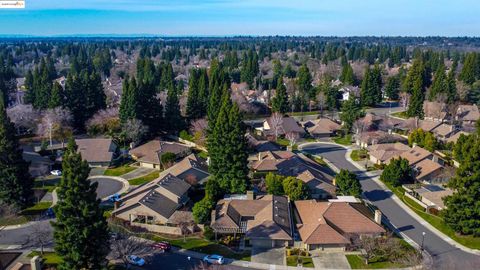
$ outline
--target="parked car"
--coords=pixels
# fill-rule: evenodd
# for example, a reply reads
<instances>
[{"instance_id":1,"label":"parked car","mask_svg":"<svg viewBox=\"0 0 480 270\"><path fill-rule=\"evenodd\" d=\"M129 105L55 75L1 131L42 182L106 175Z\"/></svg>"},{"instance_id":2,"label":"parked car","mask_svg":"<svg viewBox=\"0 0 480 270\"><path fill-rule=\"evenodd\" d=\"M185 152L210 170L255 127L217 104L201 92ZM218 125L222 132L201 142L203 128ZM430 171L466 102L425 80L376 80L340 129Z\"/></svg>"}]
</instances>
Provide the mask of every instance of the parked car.
<instances>
[{"instance_id":1,"label":"parked car","mask_svg":"<svg viewBox=\"0 0 480 270\"><path fill-rule=\"evenodd\" d=\"M53 208L48 208L45 212L45 214L46 216L51 218L55 218L55 214Z\"/></svg>"},{"instance_id":2,"label":"parked car","mask_svg":"<svg viewBox=\"0 0 480 270\"><path fill-rule=\"evenodd\" d=\"M138 266L143 266L145 264L145 260L144 259L139 257L135 255L129 255L125 257L129 264L130 264Z\"/></svg>"},{"instance_id":3,"label":"parked car","mask_svg":"<svg viewBox=\"0 0 480 270\"><path fill-rule=\"evenodd\" d=\"M220 265L224 263L224 260L223 256L217 255L208 255L204 257L203 260L205 262L213 264L220 264Z\"/></svg>"},{"instance_id":4,"label":"parked car","mask_svg":"<svg viewBox=\"0 0 480 270\"><path fill-rule=\"evenodd\" d=\"M59 170L52 170L50 173L53 175L57 176L61 176L62 174L63 173Z\"/></svg>"},{"instance_id":5,"label":"parked car","mask_svg":"<svg viewBox=\"0 0 480 270\"><path fill-rule=\"evenodd\" d=\"M171 247L170 243L162 241L163 242L159 242L152 244L152 248L157 249L166 250L164 251L168 251L172 248Z\"/></svg>"},{"instance_id":6,"label":"parked car","mask_svg":"<svg viewBox=\"0 0 480 270\"><path fill-rule=\"evenodd\" d=\"M120 201L121 199L120 200L120 195L118 194L114 194L110 196L108 200L113 203L116 202Z\"/></svg>"}]
</instances>

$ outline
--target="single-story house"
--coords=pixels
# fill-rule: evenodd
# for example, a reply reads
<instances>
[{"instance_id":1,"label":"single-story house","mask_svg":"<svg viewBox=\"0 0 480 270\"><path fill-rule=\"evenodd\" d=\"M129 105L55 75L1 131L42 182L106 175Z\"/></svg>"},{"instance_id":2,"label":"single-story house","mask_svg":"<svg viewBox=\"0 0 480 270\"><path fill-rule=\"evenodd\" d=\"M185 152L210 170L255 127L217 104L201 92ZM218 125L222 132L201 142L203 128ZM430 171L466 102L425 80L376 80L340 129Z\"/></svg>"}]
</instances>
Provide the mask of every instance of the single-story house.
<instances>
[{"instance_id":1,"label":"single-story house","mask_svg":"<svg viewBox=\"0 0 480 270\"><path fill-rule=\"evenodd\" d=\"M144 167L160 169L161 167L161 156L166 153L171 153L175 154L177 159L185 157L191 153L191 148L188 146L180 143L163 141L156 139L148 142L144 144L132 149L129 151L132 158L139 162L140 166Z\"/></svg>"},{"instance_id":2,"label":"single-story house","mask_svg":"<svg viewBox=\"0 0 480 270\"><path fill-rule=\"evenodd\" d=\"M480 112L478 106L475 104L471 105L459 105L456 113L455 120L460 121L465 124L469 125L473 125L479 118L480 120Z\"/></svg>"},{"instance_id":3,"label":"single-story house","mask_svg":"<svg viewBox=\"0 0 480 270\"><path fill-rule=\"evenodd\" d=\"M446 120L448 115L447 105L445 103L441 102L424 101L423 107L424 115L424 119L427 120L437 122L442 122Z\"/></svg>"},{"instance_id":4,"label":"single-story house","mask_svg":"<svg viewBox=\"0 0 480 270\"><path fill-rule=\"evenodd\" d=\"M211 227L216 234L244 234L253 247L281 247L290 245L292 241L292 222L289 202L288 198L284 196L266 195L259 196L255 198L254 192L248 192L244 198L235 197L234 199L226 198L218 201L216 207L212 212Z\"/></svg>"},{"instance_id":5,"label":"single-story house","mask_svg":"<svg viewBox=\"0 0 480 270\"><path fill-rule=\"evenodd\" d=\"M103 166L110 166L113 161L116 158L118 147L117 145L112 139L94 138L92 139L76 139L75 141L77 145L77 151L82 154L82 158L88 162L90 166L94 167Z\"/></svg>"},{"instance_id":6,"label":"single-story house","mask_svg":"<svg viewBox=\"0 0 480 270\"><path fill-rule=\"evenodd\" d=\"M172 174L167 173L154 180L128 192L125 196L122 196L120 203L112 213L112 215L121 219L129 221L132 223L140 223L154 225L168 225L168 222L177 210L183 206L189 200L188 193L190 185Z\"/></svg>"},{"instance_id":7,"label":"single-story house","mask_svg":"<svg viewBox=\"0 0 480 270\"><path fill-rule=\"evenodd\" d=\"M190 155L181 160L171 167L167 168L166 170L162 171L160 175L167 173L169 173L189 183L201 183L205 182L208 177L209 177L208 168L204 161L199 158L194 154L190 154Z\"/></svg>"},{"instance_id":8,"label":"single-story house","mask_svg":"<svg viewBox=\"0 0 480 270\"><path fill-rule=\"evenodd\" d=\"M459 139L461 135L462 135L466 136L471 134L468 133L463 131L459 131L455 133L446 139L447 144L448 143L451 142L456 143L458 139Z\"/></svg>"},{"instance_id":9,"label":"single-story house","mask_svg":"<svg viewBox=\"0 0 480 270\"><path fill-rule=\"evenodd\" d=\"M402 153L411 149L408 145L402 143L396 142L398 143L392 143L378 144L372 145L367 147L369 155L369 158L372 163L380 165L381 164L388 164L391 159L399 157Z\"/></svg>"},{"instance_id":10,"label":"single-story house","mask_svg":"<svg viewBox=\"0 0 480 270\"><path fill-rule=\"evenodd\" d=\"M427 185L413 190L420 197L420 201L424 203L429 208L433 208L437 210L442 210L446 208L444 204L443 199L445 197L453 194L452 190L448 188L444 188L436 185Z\"/></svg>"},{"instance_id":11,"label":"single-story house","mask_svg":"<svg viewBox=\"0 0 480 270\"><path fill-rule=\"evenodd\" d=\"M414 144L412 148L407 151L403 152L400 156L401 157L408 160L410 166L414 165L419 162L425 159L429 159L432 160L433 158L433 153L429 152L429 151L418 146Z\"/></svg>"},{"instance_id":12,"label":"single-story house","mask_svg":"<svg viewBox=\"0 0 480 270\"><path fill-rule=\"evenodd\" d=\"M274 151L278 151L282 149L276 144L270 141L266 140L259 140L257 139L252 135L248 133L248 134L245 135L248 144L250 148L251 149L256 152Z\"/></svg>"},{"instance_id":13,"label":"single-story house","mask_svg":"<svg viewBox=\"0 0 480 270\"><path fill-rule=\"evenodd\" d=\"M358 203L336 202L320 202L313 200L303 200L294 202L295 208L295 219L297 222L296 227L299 233L304 248L308 250L343 251L356 239L362 236L377 236L385 233L385 229L381 225L381 212L376 212L375 222L372 218L364 215L370 211L362 204Z\"/></svg>"},{"instance_id":14,"label":"single-story house","mask_svg":"<svg viewBox=\"0 0 480 270\"><path fill-rule=\"evenodd\" d=\"M337 132L337 131L341 129L341 125L327 118L321 118L314 120L310 120L303 123L304 128L308 131L308 133L314 137L328 137L335 136Z\"/></svg>"},{"instance_id":15,"label":"single-story house","mask_svg":"<svg viewBox=\"0 0 480 270\"><path fill-rule=\"evenodd\" d=\"M415 173L415 177L418 181L429 182L436 179L438 176L442 174L442 172L443 166L436 162L429 159L423 159L413 165L413 169Z\"/></svg>"},{"instance_id":16,"label":"single-story house","mask_svg":"<svg viewBox=\"0 0 480 270\"><path fill-rule=\"evenodd\" d=\"M436 138L442 141L446 141L449 137L455 134L457 130L455 126L449 124L443 123L438 126L434 128L431 132L435 135Z\"/></svg>"},{"instance_id":17,"label":"single-story house","mask_svg":"<svg viewBox=\"0 0 480 270\"><path fill-rule=\"evenodd\" d=\"M264 136L269 137L275 137L275 135L284 136L291 133L295 134L299 137L303 137L306 133L304 129L298 124L294 118L286 116L288 117L270 117L263 121L263 126L260 128Z\"/></svg>"},{"instance_id":18,"label":"single-story house","mask_svg":"<svg viewBox=\"0 0 480 270\"><path fill-rule=\"evenodd\" d=\"M383 131L379 130L375 130L377 131L370 131L361 133L354 136L355 137L355 141L358 146L365 148L369 146L369 145L389 143L402 142L406 142L407 140L403 137L402 136Z\"/></svg>"}]
</instances>

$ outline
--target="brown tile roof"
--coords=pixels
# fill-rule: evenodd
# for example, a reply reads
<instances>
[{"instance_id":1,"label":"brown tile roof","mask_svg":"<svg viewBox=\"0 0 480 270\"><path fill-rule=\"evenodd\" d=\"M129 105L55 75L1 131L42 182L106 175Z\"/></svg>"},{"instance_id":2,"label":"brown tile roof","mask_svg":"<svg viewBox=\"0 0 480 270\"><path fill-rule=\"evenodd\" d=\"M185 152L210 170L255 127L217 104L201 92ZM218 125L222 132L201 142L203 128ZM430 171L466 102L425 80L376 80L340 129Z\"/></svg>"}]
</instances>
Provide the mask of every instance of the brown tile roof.
<instances>
[{"instance_id":1,"label":"brown tile roof","mask_svg":"<svg viewBox=\"0 0 480 270\"><path fill-rule=\"evenodd\" d=\"M424 116L427 118L441 119L440 120L446 119L447 115L447 107L445 103L441 102L437 102L425 101L423 105Z\"/></svg>"},{"instance_id":2,"label":"brown tile roof","mask_svg":"<svg viewBox=\"0 0 480 270\"><path fill-rule=\"evenodd\" d=\"M290 133L298 133L301 135L305 134L305 130L301 127L298 124L294 118L290 117L283 117L279 130L278 134L280 135L284 135ZM273 135L274 133L272 126L272 118L270 117L265 120L270 128L269 130L266 130L266 133L270 135L270 134Z\"/></svg>"},{"instance_id":3,"label":"brown tile roof","mask_svg":"<svg viewBox=\"0 0 480 270\"><path fill-rule=\"evenodd\" d=\"M289 203L287 198L283 196L265 195L259 196L256 200L225 199L218 201L212 217L211 227L216 230L229 229L238 229L242 227L246 229L246 235L250 238L272 239L285 240L291 240L291 220L289 210Z\"/></svg>"},{"instance_id":4,"label":"brown tile roof","mask_svg":"<svg viewBox=\"0 0 480 270\"><path fill-rule=\"evenodd\" d=\"M453 194L453 191L450 189L445 189L441 188L440 190L430 191L429 189L425 188L421 187L423 188L415 189L415 190L420 196L431 202L438 207L443 208L445 208L445 206L442 198L449 196Z\"/></svg>"},{"instance_id":5,"label":"brown tile roof","mask_svg":"<svg viewBox=\"0 0 480 270\"><path fill-rule=\"evenodd\" d=\"M408 160L409 161L409 165L413 165L418 162L429 157L432 153L418 146L415 146L409 150L402 153L400 156L401 157Z\"/></svg>"},{"instance_id":6,"label":"brown tile roof","mask_svg":"<svg viewBox=\"0 0 480 270\"><path fill-rule=\"evenodd\" d=\"M457 112L456 114L457 120L466 121L475 121L479 119L480 117L480 112L478 106L474 104L475 105L461 105L457 108Z\"/></svg>"},{"instance_id":7,"label":"brown tile roof","mask_svg":"<svg viewBox=\"0 0 480 270\"><path fill-rule=\"evenodd\" d=\"M445 137L454 132L455 131L455 127L452 125L447 124L443 123L433 129L432 131L435 135Z\"/></svg>"},{"instance_id":8,"label":"brown tile roof","mask_svg":"<svg viewBox=\"0 0 480 270\"><path fill-rule=\"evenodd\" d=\"M75 139L76 143L78 147L77 151L81 153L83 159L89 162L108 162L112 161L113 155L115 153L110 151L112 144L116 144L110 139Z\"/></svg>"},{"instance_id":9,"label":"brown tile roof","mask_svg":"<svg viewBox=\"0 0 480 270\"><path fill-rule=\"evenodd\" d=\"M178 154L191 149L187 146L179 143L162 141L158 139L154 139L144 144L130 150L130 154L135 157L138 161L155 164L160 164L159 156L163 153L172 152L170 153Z\"/></svg>"},{"instance_id":10,"label":"brown tile roof","mask_svg":"<svg viewBox=\"0 0 480 270\"><path fill-rule=\"evenodd\" d=\"M417 170L418 174L416 176L417 179L420 180L432 173L442 169L444 167L439 164L438 163L428 159L424 159L414 165L414 169Z\"/></svg>"},{"instance_id":11,"label":"brown tile roof","mask_svg":"<svg viewBox=\"0 0 480 270\"><path fill-rule=\"evenodd\" d=\"M349 204L342 202L318 202L314 200L306 200L304 201L296 201L295 206L300 219L300 224L297 224L302 241L308 244L336 244L349 243L347 234L376 234L386 232L382 227L364 215Z\"/></svg>"},{"instance_id":12,"label":"brown tile roof","mask_svg":"<svg viewBox=\"0 0 480 270\"><path fill-rule=\"evenodd\" d=\"M303 124L307 129L310 134L323 134L327 133L329 134L338 130L341 129L341 125L327 118L322 118L314 120L308 121Z\"/></svg>"},{"instance_id":13,"label":"brown tile roof","mask_svg":"<svg viewBox=\"0 0 480 270\"><path fill-rule=\"evenodd\" d=\"M418 123L418 128L421 128L422 130L430 132L437 127L442 124L441 122L437 122L425 120L419 120Z\"/></svg>"},{"instance_id":14,"label":"brown tile roof","mask_svg":"<svg viewBox=\"0 0 480 270\"><path fill-rule=\"evenodd\" d=\"M456 143L458 139L459 139L462 134L466 136L470 134L468 133L463 131L459 131L452 135L448 138L446 140L447 142L451 142Z\"/></svg>"},{"instance_id":15,"label":"brown tile roof","mask_svg":"<svg viewBox=\"0 0 480 270\"><path fill-rule=\"evenodd\" d=\"M389 143L405 141L406 139L398 135L394 134L390 134L387 132L381 130L377 130L375 131L371 131L362 133L360 136L357 136L360 141L360 142L368 144L376 144Z\"/></svg>"},{"instance_id":16,"label":"brown tile roof","mask_svg":"<svg viewBox=\"0 0 480 270\"><path fill-rule=\"evenodd\" d=\"M370 155L374 157L378 160L385 163L388 163L390 159L400 156L402 153L411 149L409 146L402 143L397 142L397 143L376 144L367 147L368 150Z\"/></svg>"}]
</instances>

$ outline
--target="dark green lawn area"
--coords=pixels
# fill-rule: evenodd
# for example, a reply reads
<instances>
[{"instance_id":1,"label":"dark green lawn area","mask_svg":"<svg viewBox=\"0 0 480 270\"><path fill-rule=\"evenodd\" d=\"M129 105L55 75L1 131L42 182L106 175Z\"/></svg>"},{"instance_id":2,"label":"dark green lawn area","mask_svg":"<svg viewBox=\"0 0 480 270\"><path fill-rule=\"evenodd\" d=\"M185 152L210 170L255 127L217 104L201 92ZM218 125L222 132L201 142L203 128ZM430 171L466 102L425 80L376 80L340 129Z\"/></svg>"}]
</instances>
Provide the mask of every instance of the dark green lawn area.
<instances>
[{"instance_id":1,"label":"dark green lawn area","mask_svg":"<svg viewBox=\"0 0 480 270\"><path fill-rule=\"evenodd\" d=\"M48 191L46 192L51 192L56 188L58 183L60 180L60 178L50 179L46 178L48 179L36 179L34 182L34 189L42 189Z\"/></svg>"},{"instance_id":2,"label":"dark green lawn area","mask_svg":"<svg viewBox=\"0 0 480 270\"><path fill-rule=\"evenodd\" d=\"M104 175L109 176L120 176L132 171L136 169L135 167L132 167L128 165L123 165L118 167L112 168L107 168L109 169L105 170Z\"/></svg>"},{"instance_id":3,"label":"dark green lawn area","mask_svg":"<svg viewBox=\"0 0 480 270\"><path fill-rule=\"evenodd\" d=\"M340 137L334 137L333 140L335 143L343 145L348 146L352 144L352 136L351 134L347 134L347 135Z\"/></svg>"},{"instance_id":4,"label":"dark green lawn area","mask_svg":"<svg viewBox=\"0 0 480 270\"><path fill-rule=\"evenodd\" d=\"M0 217L0 226L8 226L24 224L28 222L29 220L27 217L23 216L18 216L14 217L10 217L8 218L4 217Z\"/></svg>"},{"instance_id":5,"label":"dark green lawn area","mask_svg":"<svg viewBox=\"0 0 480 270\"><path fill-rule=\"evenodd\" d=\"M44 252L44 255L42 256L39 254L41 253L37 251L33 251L26 256L31 258L37 255L42 257L44 261L44 264L49 265L58 265L61 261L62 260L56 253L52 252Z\"/></svg>"},{"instance_id":6,"label":"dark green lawn area","mask_svg":"<svg viewBox=\"0 0 480 270\"><path fill-rule=\"evenodd\" d=\"M276 141L276 142L278 145L286 148L286 147L290 146L290 144L289 140L288 140L284 138L278 138ZM296 143L294 146L293 144L292 150L297 150L298 146Z\"/></svg>"},{"instance_id":7,"label":"dark green lawn area","mask_svg":"<svg viewBox=\"0 0 480 270\"><path fill-rule=\"evenodd\" d=\"M141 185L149 182L159 177L159 171L155 171L151 173L142 177L136 178L127 181L131 184L129 185Z\"/></svg>"},{"instance_id":8,"label":"dark green lawn area","mask_svg":"<svg viewBox=\"0 0 480 270\"><path fill-rule=\"evenodd\" d=\"M351 156L350 156L352 160L356 161L360 161L366 159L368 157L368 153L366 149L357 149L359 150L354 150L351 152Z\"/></svg>"},{"instance_id":9,"label":"dark green lawn area","mask_svg":"<svg viewBox=\"0 0 480 270\"><path fill-rule=\"evenodd\" d=\"M402 267L401 265L390 262L370 262L369 264L365 264L365 260L361 257L357 255L346 255L346 257L352 269L372 269L393 268L397 268Z\"/></svg>"},{"instance_id":10,"label":"dark green lawn area","mask_svg":"<svg viewBox=\"0 0 480 270\"><path fill-rule=\"evenodd\" d=\"M21 214L24 215L37 215L41 214L51 207L52 203L53 202L38 202L38 203L32 206L21 211Z\"/></svg>"},{"instance_id":11,"label":"dark green lawn area","mask_svg":"<svg viewBox=\"0 0 480 270\"><path fill-rule=\"evenodd\" d=\"M408 118L405 111L401 111L403 112L397 112L390 114L393 116L401 118L406 119Z\"/></svg>"},{"instance_id":12,"label":"dark green lawn area","mask_svg":"<svg viewBox=\"0 0 480 270\"><path fill-rule=\"evenodd\" d=\"M298 259L300 258L302 266L308 268L314 268L314 266L313 261L311 257L300 256L296 255L291 255L293 256L287 256L286 260L287 262L287 266L292 266L296 267L298 265L299 261Z\"/></svg>"}]
</instances>

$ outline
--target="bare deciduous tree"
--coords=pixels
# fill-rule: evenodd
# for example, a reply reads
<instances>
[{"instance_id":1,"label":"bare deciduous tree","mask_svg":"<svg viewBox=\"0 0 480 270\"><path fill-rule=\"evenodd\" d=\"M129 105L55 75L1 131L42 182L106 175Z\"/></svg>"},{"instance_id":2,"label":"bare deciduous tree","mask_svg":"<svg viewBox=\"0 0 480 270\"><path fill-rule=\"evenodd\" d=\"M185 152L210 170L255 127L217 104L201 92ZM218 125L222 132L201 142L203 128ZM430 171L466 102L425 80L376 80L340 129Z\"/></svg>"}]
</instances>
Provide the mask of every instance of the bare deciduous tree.
<instances>
[{"instance_id":1,"label":"bare deciduous tree","mask_svg":"<svg viewBox=\"0 0 480 270\"><path fill-rule=\"evenodd\" d=\"M109 256L115 259L120 260L124 263L125 267L128 267L129 263L126 257L130 255L135 255L142 258L146 261L153 255L155 251L153 247L146 240L128 235L129 234L120 234L119 238L111 241L111 252Z\"/></svg>"},{"instance_id":2,"label":"bare deciduous tree","mask_svg":"<svg viewBox=\"0 0 480 270\"><path fill-rule=\"evenodd\" d=\"M113 107L103 110L101 110L96 113L88 120L86 124L87 130L91 133L95 135L98 133L108 133L109 137L114 135L112 134L118 132L120 128L119 111L118 107Z\"/></svg>"},{"instance_id":3,"label":"bare deciduous tree","mask_svg":"<svg viewBox=\"0 0 480 270\"><path fill-rule=\"evenodd\" d=\"M208 128L208 123L206 119L202 118L191 122L190 133L193 134L194 138L194 142L199 145L205 145L206 139L206 132Z\"/></svg>"},{"instance_id":4,"label":"bare deciduous tree","mask_svg":"<svg viewBox=\"0 0 480 270\"><path fill-rule=\"evenodd\" d=\"M148 131L148 127L143 124L141 120L135 119L130 119L125 123L124 123L122 127L122 131L125 135L126 139L131 140L134 145L139 142L142 138Z\"/></svg>"},{"instance_id":5,"label":"bare deciduous tree","mask_svg":"<svg viewBox=\"0 0 480 270\"><path fill-rule=\"evenodd\" d=\"M29 236L29 243L32 247L36 247L39 246L40 248L41 254L43 257L44 253L44 247L49 244L53 242L53 237L52 228L49 223L38 221L40 222L35 222L31 227L31 232Z\"/></svg>"},{"instance_id":6,"label":"bare deciduous tree","mask_svg":"<svg viewBox=\"0 0 480 270\"><path fill-rule=\"evenodd\" d=\"M410 98L411 95L405 92L401 92L400 95L400 102L401 106L405 109L407 108L409 104Z\"/></svg>"},{"instance_id":7,"label":"bare deciduous tree","mask_svg":"<svg viewBox=\"0 0 480 270\"><path fill-rule=\"evenodd\" d=\"M69 110L58 107L53 109L49 109L44 112L42 116L41 121L38 126L37 133L40 136L44 138L48 138L51 146L52 144L52 139L56 139L60 140L63 144L66 139L72 135L73 131L71 126L72 116Z\"/></svg>"},{"instance_id":8,"label":"bare deciduous tree","mask_svg":"<svg viewBox=\"0 0 480 270\"><path fill-rule=\"evenodd\" d=\"M271 129L273 130L275 138L276 139L278 138L280 130L281 130L283 123L283 116L279 113L273 113L270 118Z\"/></svg>"},{"instance_id":9,"label":"bare deciduous tree","mask_svg":"<svg viewBox=\"0 0 480 270\"><path fill-rule=\"evenodd\" d=\"M286 134L286 138L289 142L290 147L293 147L296 143L299 138L299 134L295 132L291 132Z\"/></svg>"},{"instance_id":10,"label":"bare deciduous tree","mask_svg":"<svg viewBox=\"0 0 480 270\"><path fill-rule=\"evenodd\" d=\"M11 120L15 125L17 129L23 128L30 132L35 132L38 122L40 118L40 113L34 109L32 105L20 104L7 109L7 113Z\"/></svg>"},{"instance_id":11,"label":"bare deciduous tree","mask_svg":"<svg viewBox=\"0 0 480 270\"><path fill-rule=\"evenodd\" d=\"M317 94L316 98L318 106L320 110L320 116L323 117L323 109L325 105L326 101L326 97L322 90Z\"/></svg>"}]
</instances>

